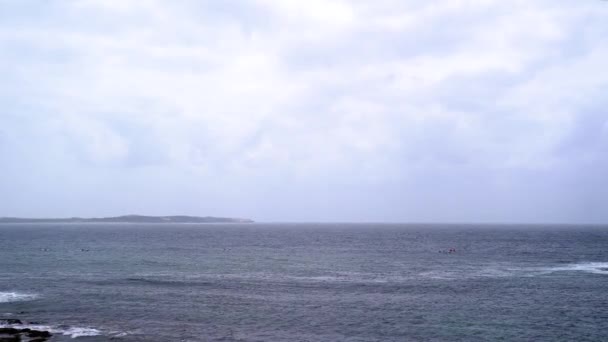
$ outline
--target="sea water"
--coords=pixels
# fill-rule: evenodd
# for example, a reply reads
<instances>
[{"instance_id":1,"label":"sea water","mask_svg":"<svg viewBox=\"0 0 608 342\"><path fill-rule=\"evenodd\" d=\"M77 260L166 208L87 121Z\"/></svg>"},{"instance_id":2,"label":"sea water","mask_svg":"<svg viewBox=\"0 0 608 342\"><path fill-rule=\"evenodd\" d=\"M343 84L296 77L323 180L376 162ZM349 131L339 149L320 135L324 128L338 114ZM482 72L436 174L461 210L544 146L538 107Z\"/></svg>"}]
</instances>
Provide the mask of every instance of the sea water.
<instances>
[{"instance_id":1,"label":"sea water","mask_svg":"<svg viewBox=\"0 0 608 342\"><path fill-rule=\"evenodd\" d=\"M352 224L274 224L35 224L0 224L0 319L22 319L20 327L52 331L55 341L334 341L597 341L608 340L608 226Z\"/></svg>"}]
</instances>

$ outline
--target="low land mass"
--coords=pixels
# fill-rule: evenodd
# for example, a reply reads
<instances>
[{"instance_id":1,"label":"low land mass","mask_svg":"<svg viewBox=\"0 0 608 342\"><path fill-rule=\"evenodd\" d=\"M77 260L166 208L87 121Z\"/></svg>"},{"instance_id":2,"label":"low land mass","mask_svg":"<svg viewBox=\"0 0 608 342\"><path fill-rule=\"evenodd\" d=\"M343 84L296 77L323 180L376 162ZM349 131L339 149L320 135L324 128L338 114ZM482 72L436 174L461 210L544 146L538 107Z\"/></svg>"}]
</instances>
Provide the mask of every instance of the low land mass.
<instances>
[{"instance_id":1,"label":"low land mass","mask_svg":"<svg viewBox=\"0 0 608 342\"><path fill-rule=\"evenodd\" d=\"M175 216L155 216L133 215L124 215L124 216L93 218L82 218L78 217L66 218L27 218L5 217L0 217L0 223L253 223L254 221L250 219L235 218L215 217L208 216L204 217L179 215Z\"/></svg>"}]
</instances>

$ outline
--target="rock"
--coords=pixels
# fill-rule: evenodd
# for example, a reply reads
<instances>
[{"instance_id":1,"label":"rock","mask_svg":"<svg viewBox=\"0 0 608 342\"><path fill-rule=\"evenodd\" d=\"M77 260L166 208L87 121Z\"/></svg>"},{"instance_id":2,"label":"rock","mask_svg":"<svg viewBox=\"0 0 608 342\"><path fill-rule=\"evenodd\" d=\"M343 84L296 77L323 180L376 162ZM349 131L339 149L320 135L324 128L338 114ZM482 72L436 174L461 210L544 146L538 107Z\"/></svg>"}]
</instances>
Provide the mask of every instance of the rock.
<instances>
[{"instance_id":1,"label":"rock","mask_svg":"<svg viewBox=\"0 0 608 342\"><path fill-rule=\"evenodd\" d=\"M31 331L27 332L28 337L35 338L49 338L53 335L49 332L47 331L29 330Z\"/></svg>"},{"instance_id":2,"label":"rock","mask_svg":"<svg viewBox=\"0 0 608 342\"><path fill-rule=\"evenodd\" d=\"M18 319L0 319L0 323L3 324L8 324L12 325L17 324L22 324L22 321Z\"/></svg>"},{"instance_id":3,"label":"rock","mask_svg":"<svg viewBox=\"0 0 608 342\"><path fill-rule=\"evenodd\" d=\"M25 339L30 342L43 342L48 340L52 335L50 332L46 331L32 330L28 328L20 329L9 327L0 328L0 342L20 342L25 335L30 338Z\"/></svg>"},{"instance_id":4,"label":"rock","mask_svg":"<svg viewBox=\"0 0 608 342\"><path fill-rule=\"evenodd\" d=\"M0 328L0 334L6 334L13 335L18 334L22 331L20 329L10 328Z\"/></svg>"}]
</instances>

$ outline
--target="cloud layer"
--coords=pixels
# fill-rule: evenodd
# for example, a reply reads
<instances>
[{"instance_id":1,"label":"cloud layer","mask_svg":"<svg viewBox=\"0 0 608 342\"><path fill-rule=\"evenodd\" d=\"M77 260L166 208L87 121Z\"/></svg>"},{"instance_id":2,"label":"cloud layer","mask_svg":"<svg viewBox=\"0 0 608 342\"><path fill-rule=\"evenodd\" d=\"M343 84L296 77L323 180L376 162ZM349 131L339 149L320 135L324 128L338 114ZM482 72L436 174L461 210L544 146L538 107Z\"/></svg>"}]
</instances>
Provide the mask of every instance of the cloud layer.
<instances>
[{"instance_id":1,"label":"cloud layer","mask_svg":"<svg viewBox=\"0 0 608 342\"><path fill-rule=\"evenodd\" d=\"M608 219L608 190L604 190L608 172L608 97L608 25L608 4L602 1L539 0L337 1L170 1L84 0L0 2L0 100L1 216L109 215L134 212L166 214L177 213L246 216L261 220L350 221L409 221L604 222Z\"/></svg>"}]
</instances>

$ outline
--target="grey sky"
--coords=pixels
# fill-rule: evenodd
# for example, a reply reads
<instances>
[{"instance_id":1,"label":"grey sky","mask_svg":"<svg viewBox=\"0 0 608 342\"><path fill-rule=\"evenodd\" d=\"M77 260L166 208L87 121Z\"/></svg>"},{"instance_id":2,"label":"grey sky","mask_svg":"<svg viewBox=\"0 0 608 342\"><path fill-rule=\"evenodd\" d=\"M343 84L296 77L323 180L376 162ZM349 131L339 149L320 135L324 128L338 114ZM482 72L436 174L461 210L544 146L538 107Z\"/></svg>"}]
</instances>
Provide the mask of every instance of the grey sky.
<instances>
[{"instance_id":1,"label":"grey sky","mask_svg":"<svg viewBox=\"0 0 608 342\"><path fill-rule=\"evenodd\" d=\"M216 1L138 1L132 0L0 1L0 216L103 216L129 213L213 215L247 217L262 221L608 222L608 2L596 0L290 1L286 0Z\"/></svg>"}]
</instances>

